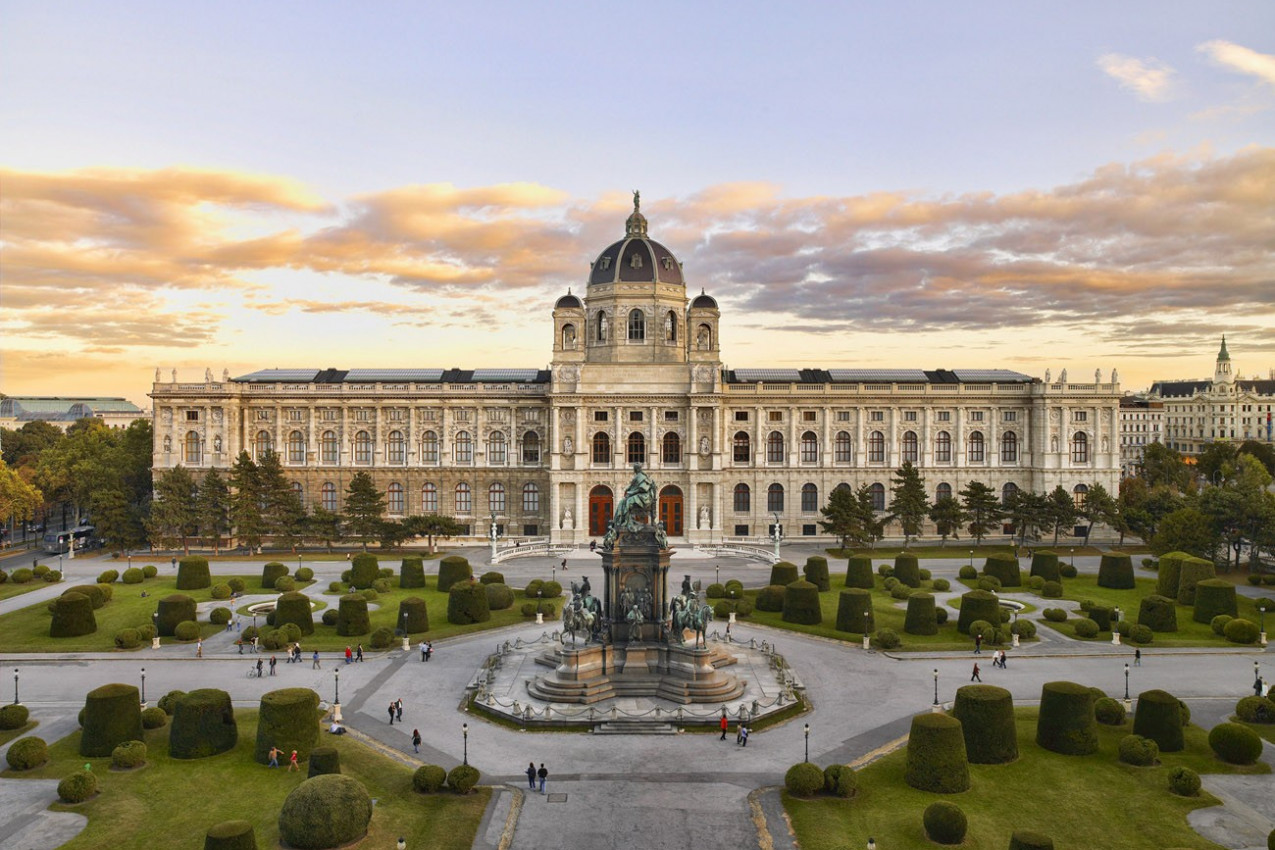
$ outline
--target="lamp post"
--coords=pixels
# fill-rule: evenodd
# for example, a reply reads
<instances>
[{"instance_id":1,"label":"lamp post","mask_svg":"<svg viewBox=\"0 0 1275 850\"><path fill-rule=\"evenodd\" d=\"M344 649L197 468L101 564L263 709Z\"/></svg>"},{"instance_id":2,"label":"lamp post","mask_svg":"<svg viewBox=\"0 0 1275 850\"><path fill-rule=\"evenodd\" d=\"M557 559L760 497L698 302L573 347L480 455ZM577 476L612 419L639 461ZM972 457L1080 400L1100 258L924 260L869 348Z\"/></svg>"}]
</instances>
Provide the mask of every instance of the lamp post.
<instances>
[{"instance_id":1,"label":"lamp post","mask_svg":"<svg viewBox=\"0 0 1275 850\"><path fill-rule=\"evenodd\" d=\"M871 611L869 610L864 612L864 620L863 649L867 651L870 647L870 640L871 622L870 624Z\"/></svg>"},{"instance_id":2,"label":"lamp post","mask_svg":"<svg viewBox=\"0 0 1275 850\"><path fill-rule=\"evenodd\" d=\"M1126 702L1130 700L1129 689L1129 685L1130 665L1125 662L1124 667L1125 686L1124 699Z\"/></svg>"},{"instance_id":3,"label":"lamp post","mask_svg":"<svg viewBox=\"0 0 1275 850\"><path fill-rule=\"evenodd\" d=\"M1260 636L1259 634L1260 645L1265 646L1267 645L1267 637L1264 622L1264 616L1267 610L1264 603L1259 603L1257 609L1259 612L1259 626Z\"/></svg>"},{"instance_id":4,"label":"lamp post","mask_svg":"<svg viewBox=\"0 0 1275 850\"><path fill-rule=\"evenodd\" d=\"M939 672L937 668L934 668L932 672L934 684L934 693L933 708L936 713L940 706L938 688Z\"/></svg>"},{"instance_id":5,"label":"lamp post","mask_svg":"<svg viewBox=\"0 0 1275 850\"><path fill-rule=\"evenodd\" d=\"M870 836L867 841L867 850L876 850L876 845L874 839Z\"/></svg>"},{"instance_id":6,"label":"lamp post","mask_svg":"<svg viewBox=\"0 0 1275 850\"><path fill-rule=\"evenodd\" d=\"M468 766L467 753L468 724L463 722L462 726L463 740L463 764Z\"/></svg>"},{"instance_id":7,"label":"lamp post","mask_svg":"<svg viewBox=\"0 0 1275 850\"><path fill-rule=\"evenodd\" d=\"M253 628L256 629L257 623L257 613L254 611L252 615L253 617Z\"/></svg>"},{"instance_id":8,"label":"lamp post","mask_svg":"<svg viewBox=\"0 0 1275 850\"><path fill-rule=\"evenodd\" d=\"M715 583L720 584L720 565L715 563Z\"/></svg>"},{"instance_id":9,"label":"lamp post","mask_svg":"<svg viewBox=\"0 0 1275 850\"><path fill-rule=\"evenodd\" d=\"M14 667L14 703L15 705L19 704L19 669Z\"/></svg>"},{"instance_id":10,"label":"lamp post","mask_svg":"<svg viewBox=\"0 0 1275 850\"><path fill-rule=\"evenodd\" d=\"M400 836L397 840L396 845L396 850L406 850L407 845L404 837Z\"/></svg>"},{"instance_id":11,"label":"lamp post","mask_svg":"<svg viewBox=\"0 0 1275 850\"><path fill-rule=\"evenodd\" d=\"M808 722L804 726L805 755L804 760L805 764L809 762L809 744L810 726Z\"/></svg>"},{"instance_id":12,"label":"lamp post","mask_svg":"<svg viewBox=\"0 0 1275 850\"><path fill-rule=\"evenodd\" d=\"M299 552L298 555L298 569L299 571L302 567L302 556Z\"/></svg>"},{"instance_id":13,"label":"lamp post","mask_svg":"<svg viewBox=\"0 0 1275 850\"><path fill-rule=\"evenodd\" d=\"M405 653L410 650L410 640L407 625L408 614L407 610L402 610L400 617L400 625L402 633L402 649Z\"/></svg>"},{"instance_id":14,"label":"lamp post","mask_svg":"<svg viewBox=\"0 0 1275 850\"><path fill-rule=\"evenodd\" d=\"M334 682L335 686L334 699L332 709L332 721L339 724L343 719L339 697L339 682L340 670L339 667L334 671Z\"/></svg>"},{"instance_id":15,"label":"lamp post","mask_svg":"<svg viewBox=\"0 0 1275 850\"><path fill-rule=\"evenodd\" d=\"M131 568L132 566L132 555L130 551L127 555L128 563L128 567Z\"/></svg>"},{"instance_id":16,"label":"lamp post","mask_svg":"<svg viewBox=\"0 0 1275 850\"><path fill-rule=\"evenodd\" d=\"M1073 569L1074 567L1074 548L1069 548L1070 558L1070 564Z\"/></svg>"},{"instance_id":17,"label":"lamp post","mask_svg":"<svg viewBox=\"0 0 1275 850\"><path fill-rule=\"evenodd\" d=\"M972 569L973 563L974 550L972 548L969 552L969 565Z\"/></svg>"},{"instance_id":18,"label":"lamp post","mask_svg":"<svg viewBox=\"0 0 1275 850\"><path fill-rule=\"evenodd\" d=\"M141 685L140 700L142 707L146 707L146 694L145 690L146 674L145 667L141 667Z\"/></svg>"}]
</instances>

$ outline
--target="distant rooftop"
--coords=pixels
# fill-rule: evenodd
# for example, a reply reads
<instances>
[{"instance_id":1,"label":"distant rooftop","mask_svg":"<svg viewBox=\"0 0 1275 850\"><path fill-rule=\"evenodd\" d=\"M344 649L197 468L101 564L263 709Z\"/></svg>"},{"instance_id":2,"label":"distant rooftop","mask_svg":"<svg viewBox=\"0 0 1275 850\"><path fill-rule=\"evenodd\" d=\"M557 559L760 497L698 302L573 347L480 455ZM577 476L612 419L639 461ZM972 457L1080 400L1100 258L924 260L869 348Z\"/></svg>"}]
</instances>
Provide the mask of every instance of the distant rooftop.
<instances>
[{"instance_id":1,"label":"distant rooftop","mask_svg":"<svg viewBox=\"0 0 1275 850\"><path fill-rule=\"evenodd\" d=\"M1034 379L1027 375L1009 370L962 370L876 369L787 369L744 368L726 371L726 383L754 383L759 382L833 384L880 383L953 384L964 383L1031 383Z\"/></svg>"},{"instance_id":2,"label":"distant rooftop","mask_svg":"<svg viewBox=\"0 0 1275 850\"><path fill-rule=\"evenodd\" d=\"M82 418L111 414L144 416L144 411L131 402L119 397L34 397L10 396L0 401L0 418L24 421L75 421Z\"/></svg>"},{"instance_id":3,"label":"distant rooftop","mask_svg":"<svg viewBox=\"0 0 1275 850\"><path fill-rule=\"evenodd\" d=\"M400 369L353 369L349 370L331 369L266 369L233 378L234 383L451 383L548 383L551 377L548 370L518 368L504 369L479 369L473 370L453 369L404 368Z\"/></svg>"}]
</instances>

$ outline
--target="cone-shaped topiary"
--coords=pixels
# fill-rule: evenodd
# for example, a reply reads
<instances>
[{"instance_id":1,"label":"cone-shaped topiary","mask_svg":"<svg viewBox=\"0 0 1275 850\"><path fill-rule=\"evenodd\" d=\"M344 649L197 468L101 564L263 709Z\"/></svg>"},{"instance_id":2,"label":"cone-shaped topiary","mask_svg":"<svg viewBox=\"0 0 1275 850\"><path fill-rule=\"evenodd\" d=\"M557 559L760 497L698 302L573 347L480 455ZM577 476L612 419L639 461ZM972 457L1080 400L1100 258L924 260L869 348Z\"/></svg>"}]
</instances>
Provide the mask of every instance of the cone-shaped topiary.
<instances>
[{"instance_id":1,"label":"cone-shaped topiary","mask_svg":"<svg viewBox=\"0 0 1275 850\"><path fill-rule=\"evenodd\" d=\"M171 637L175 635L177 625L182 622L196 620L196 603L193 598L184 594L172 594L159 600L157 604L158 617L156 623L160 637Z\"/></svg>"},{"instance_id":2,"label":"cone-shaped topiary","mask_svg":"<svg viewBox=\"0 0 1275 850\"><path fill-rule=\"evenodd\" d=\"M938 633L938 626L935 600L933 595L928 593L917 593L909 596L908 601L904 627L904 633L919 635L934 635Z\"/></svg>"},{"instance_id":3,"label":"cone-shaped topiary","mask_svg":"<svg viewBox=\"0 0 1275 850\"><path fill-rule=\"evenodd\" d=\"M1104 587L1114 589L1133 589L1135 585L1134 573L1131 558L1127 553L1104 553L1101 558L1097 583L1099 587Z\"/></svg>"},{"instance_id":4,"label":"cone-shaped topiary","mask_svg":"<svg viewBox=\"0 0 1275 850\"><path fill-rule=\"evenodd\" d=\"M453 585L449 591L448 602L448 623L460 625L490 621L490 615L485 586L477 582L465 581Z\"/></svg>"},{"instance_id":5,"label":"cone-shaped topiary","mask_svg":"<svg viewBox=\"0 0 1275 850\"><path fill-rule=\"evenodd\" d=\"M1235 585L1220 579L1206 579L1197 583L1193 615L1194 621L1200 623L1210 623L1215 616L1224 614L1234 618L1238 615Z\"/></svg>"},{"instance_id":6,"label":"cone-shaped topiary","mask_svg":"<svg viewBox=\"0 0 1275 850\"><path fill-rule=\"evenodd\" d=\"M138 688L131 684L106 684L86 694L80 750L80 755L86 757L108 757L117 745L126 741L144 739Z\"/></svg>"},{"instance_id":7,"label":"cone-shaped topiary","mask_svg":"<svg viewBox=\"0 0 1275 850\"><path fill-rule=\"evenodd\" d=\"M1033 553L1029 576L1040 576L1047 581L1060 582L1059 561L1057 553L1048 551L1038 551Z\"/></svg>"},{"instance_id":8,"label":"cone-shaped topiary","mask_svg":"<svg viewBox=\"0 0 1275 850\"><path fill-rule=\"evenodd\" d=\"M504 610L512 607L514 600L513 591L506 585L502 583L482 583L486 593L489 610Z\"/></svg>"},{"instance_id":9,"label":"cone-shaped topiary","mask_svg":"<svg viewBox=\"0 0 1275 850\"><path fill-rule=\"evenodd\" d=\"M1162 690L1156 689L1139 694L1134 716L1133 733L1150 739L1156 742L1161 752L1178 752L1185 749L1181 703L1176 697Z\"/></svg>"},{"instance_id":10,"label":"cone-shaped topiary","mask_svg":"<svg viewBox=\"0 0 1275 850\"><path fill-rule=\"evenodd\" d=\"M1221 760L1230 764L1245 765L1255 764L1262 753L1263 745L1262 738L1254 731L1248 727L1240 724L1227 722L1216 725L1210 732L1208 739L1210 747Z\"/></svg>"},{"instance_id":11,"label":"cone-shaped topiary","mask_svg":"<svg viewBox=\"0 0 1275 850\"><path fill-rule=\"evenodd\" d=\"M871 557L864 555L855 555L848 558L845 586L849 588L859 588L872 589L874 585Z\"/></svg>"},{"instance_id":12,"label":"cone-shaped topiary","mask_svg":"<svg viewBox=\"0 0 1275 850\"><path fill-rule=\"evenodd\" d=\"M208 559L200 556L189 556L179 560L176 584L176 590L191 590L211 587L211 579Z\"/></svg>"},{"instance_id":13,"label":"cone-shaped topiary","mask_svg":"<svg viewBox=\"0 0 1275 850\"><path fill-rule=\"evenodd\" d=\"M349 584L356 589L364 589L372 587L374 581L380 577L377 557L369 553L359 553L352 558Z\"/></svg>"},{"instance_id":14,"label":"cone-shaped topiary","mask_svg":"<svg viewBox=\"0 0 1275 850\"><path fill-rule=\"evenodd\" d=\"M353 778L338 774L326 774L307 779L290 792L282 806L278 820L280 837L288 846L302 850L324 850L348 844L366 835L373 811L372 800L364 786Z\"/></svg>"},{"instance_id":15,"label":"cone-shaped topiary","mask_svg":"<svg viewBox=\"0 0 1275 850\"><path fill-rule=\"evenodd\" d=\"M69 593L56 598L52 604L52 618L50 624L50 637L55 638L79 636L96 632L97 626L90 598L80 593Z\"/></svg>"},{"instance_id":16,"label":"cone-shaped topiary","mask_svg":"<svg viewBox=\"0 0 1275 850\"><path fill-rule=\"evenodd\" d=\"M449 592L452 586L460 582L466 582L473 577L472 567L466 559L460 556L453 555L440 559L439 566L437 590L441 592Z\"/></svg>"},{"instance_id":17,"label":"cone-shaped topiary","mask_svg":"<svg viewBox=\"0 0 1275 850\"><path fill-rule=\"evenodd\" d=\"M821 623L822 619L818 586L812 583L801 579L786 585L784 595L782 619L786 622L808 625L815 625Z\"/></svg>"},{"instance_id":18,"label":"cone-shaped topiary","mask_svg":"<svg viewBox=\"0 0 1275 850\"><path fill-rule=\"evenodd\" d=\"M945 801L937 801L926 808L923 814L923 825L927 837L935 843L945 845L957 845L963 843L968 827L968 820L963 811L955 804Z\"/></svg>"},{"instance_id":19,"label":"cone-shaped topiary","mask_svg":"<svg viewBox=\"0 0 1275 850\"><path fill-rule=\"evenodd\" d=\"M809 556L803 569L803 574L806 581L816 585L820 592L829 591L831 586L827 559L822 556Z\"/></svg>"},{"instance_id":20,"label":"cone-shaped topiary","mask_svg":"<svg viewBox=\"0 0 1275 850\"><path fill-rule=\"evenodd\" d=\"M905 780L911 787L934 793L958 793L969 789L969 774L961 722L947 715L927 713L913 716L907 750Z\"/></svg>"},{"instance_id":21,"label":"cone-shaped topiary","mask_svg":"<svg viewBox=\"0 0 1275 850\"><path fill-rule=\"evenodd\" d=\"M781 561L773 564L768 584L775 585L785 586L798 580L799 576L797 566L791 562Z\"/></svg>"},{"instance_id":22,"label":"cone-shaped topiary","mask_svg":"<svg viewBox=\"0 0 1275 850\"><path fill-rule=\"evenodd\" d=\"M1046 683L1043 687L1035 742L1043 748L1065 755L1087 755L1097 751L1098 745L1093 691L1089 688L1072 682L1058 681Z\"/></svg>"},{"instance_id":23,"label":"cone-shaped topiary","mask_svg":"<svg viewBox=\"0 0 1275 850\"><path fill-rule=\"evenodd\" d=\"M835 629L842 632L864 633L871 630L871 623L872 599L869 591L859 588L851 588L839 592L838 610ZM758 610L766 610L761 608L759 596L758 601Z\"/></svg>"},{"instance_id":24,"label":"cone-shaped topiary","mask_svg":"<svg viewBox=\"0 0 1275 850\"><path fill-rule=\"evenodd\" d=\"M999 599L996 594L989 591L975 590L962 595L957 627L958 631L963 634L969 634L969 628L972 623L980 620L994 624L1000 624L1000 612Z\"/></svg>"},{"instance_id":25,"label":"cone-shaped topiary","mask_svg":"<svg viewBox=\"0 0 1275 850\"><path fill-rule=\"evenodd\" d=\"M311 605L309 597L301 592L294 591L283 593L277 598L274 616L274 624L276 628L281 628L290 623L295 624L300 630L302 635L309 635L314 633L314 625Z\"/></svg>"},{"instance_id":26,"label":"cone-shaped topiary","mask_svg":"<svg viewBox=\"0 0 1275 850\"><path fill-rule=\"evenodd\" d=\"M1008 850L1056 850L1052 839L1042 834L1030 831L1013 831Z\"/></svg>"},{"instance_id":27,"label":"cone-shaped topiary","mask_svg":"<svg viewBox=\"0 0 1275 850\"><path fill-rule=\"evenodd\" d=\"M402 559L400 570L400 578L399 585L401 589L425 588L426 584L424 571L423 560L420 556L407 556Z\"/></svg>"},{"instance_id":28,"label":"cone-shaped topiary","mask_svg":"<svg viewBox=\"0 0 1275 850\"><path fill-rule=\"evenodd\" d=\"M778 612L783 610L784 586L780 585L768 585L760 590L756 598L756 606L759 611Z\"/></svg>"},{"instance_id":29,"label":"cone-shaped topiary","mask_svg":"<svg viewBox=\"0 0 1275 850\"><path fill-rule=\"evenodd\" d=\"M207 831L204 844L204 850L257 850L257 844L254 829L250 822L243 820L231 820L216 824Z\"/></svg>"},{"instance_id":30,"label":"cone-shaped topiary","mask_svg":"<svg viewBox=\"0 0 1275 850\"><path fill-rule=\"evenodd\" d=\"M1003 587L1022 587L1021 571L1018 559L1011 554L999 553L990 556L986 559L983 570L984 574L998 579Z\"/></svg>"},{"instance_id":31,"label":"cone-shaped topiary","mask_svg":"<svg viewBox=\"0 0 1275 850\"><path fill-rule=\"evenodd\" d=\"M79 593L88 597L94 610L99 609L107 602L107 598L100 585L93 584L91 585L76 585L68 588L61 594L64 596L71 593Z\"/></svg>"},{"instance_id":32,"label":"cone-shaped topiary","mask_svg":"<svg viewBox=\"0 0 1275 850\"><path fill-rule=\"evenodd\" d=\"M1005 689L990 685L966 685L957 690L952 716L961 722L968 762L978 764L1000 764L1014 761L1019 757L1011 693Z\"/></svg>"},{"instance_id":33,"label":"cone-shaped topiary","mask_svg":"<svg viewBox=\"0 0 1275 850\"><path fill-rule=\"evenodd\" d=\"M285 564L275 561L264 564L262 574L261 587L270 590L275 590L277 579L289 575L289 568Z\"/></svg>"},{"instance_id":34,"label":"cone-shaped topiary","mask_svg":"<svg viewBox=\"0 0 1275 850\"><path fill-rule=\"evenodd\" d=\"M909 587L919 589L921 581L918 559L914 554L903 552L895 556L893 577Z\"/></svg>"},{"instance_id":35,"label":"cone-shaped topiary","mask_svg":"<svg viewBox=\"0 0 1275 850\"><path fill-rule=\"evenodd\" d=\"M339 751L333 747L324 746L315 748L309 752L309 758L308 779L321 774L341 774Z\"/></svg>"},{"instance_id":36,"label":"cone-shaped topiary","mask_svg":"<svg viewBox=\"0 0 1275 850\"><path fill-rule=\"evenodd\" d=\"M1195 557L1189 557L1182 560L1177 599L1178 603L1184 605L1194 605L1196 592L1196 587L1200 581L1216 578L1216 568L1211 561Z\"/></svg>"},{"instance_id":37,"label":"cone-shaped topiary","mask_svg":"<svg viewBox=\"0 0 1275 850\"><path fill-rule=\"evenodd\" d=\"M1154 632L1177 632L1176 606L1173 599L1153 594L1143 598L1140 603L1138 619L1138 624L1147 626Z\"/></svg>"},{"instance_id":38,"label":"cone-shaped topiary","mask_svg":"<svg viewBox=\"0 0 1275 850\"><path fill-rule=\"evenodd\" d=\"M340 598L338 605L337 634L344 636L356 636L366 634L371 631L370 621L368 613L367 600L359 594L347 594Z\"/></svg>"},{"instance_id":39,"label":"cone-shaped topiary","mask_svg":"<svg viewBox=\"0 0 1275 850\"><path fill-rule=\"evenodd\" d=\"M405 624L407 633L412 634L429 631L429 621L426 600L419 597L408 597L400 601L397 622L401 627Z\"/></svg>"},{"instance_id":40,"label":"cone-shaped topiary","mask_svg":"<svg viewBox=\"0 0 1275 850\"><path fill-rule=\"evenodd\" d=\"M1160 555L1159 562L1156 594L1170 598L1176 599L1178 595L1182 565L1183 561L1194 557L1187 553L1178 551Z\"/></svg>"},{"instance_id":41,"label":"cone-shaped topiary","mask_svg":"<svg viewBox=\"0 0 1275 850\"><path fill-rule=\"evenodd\" d=\"M286 688L268 692L261 697L259 718L254 755L255 760L261 764L268 764L270 748L277 747L286 753L297 750L299 762L306 760L317 744L320 730L318 707L319 695L307 688Z\"/></svg>"},{"instance_id":42,"label":"cone-shaped topiary","mask_svg":"<svg viewBox=\"0 0 1275 850\"><path fill-rule=\"evenodd\" d=\"M219 689L198 689L187 693L177 701L170 729L169 753L171 757L179 759L194 759L207 757L228 751L237 744L237 727L229 694Z\"/></svg>"}]
</instances>

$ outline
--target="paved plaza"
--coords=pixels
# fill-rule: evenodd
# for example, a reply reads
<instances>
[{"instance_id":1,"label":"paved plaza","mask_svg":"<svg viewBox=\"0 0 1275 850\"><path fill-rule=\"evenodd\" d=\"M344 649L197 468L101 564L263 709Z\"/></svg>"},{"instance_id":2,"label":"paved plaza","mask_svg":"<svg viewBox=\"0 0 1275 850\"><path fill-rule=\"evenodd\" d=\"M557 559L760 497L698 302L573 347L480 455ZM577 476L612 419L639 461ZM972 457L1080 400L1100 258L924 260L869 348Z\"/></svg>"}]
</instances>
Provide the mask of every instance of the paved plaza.
<instances>
[{"instance_id":1,"label":"paved plaza","mask_svg":"<svg viewBox=\"0 0 1275 850\"><path fill-rule=\"evenodd\" d=\"M346 665L336 654L324 655L322 669L280 662L275 678L248 678L249 658L238 655L231 633L205 640L202 660L189 645L128 653L5 655L0 668L20 670L22 701L41 722L38 734L50 741L72 731L86 691L109 682L137 682L145 666L147 698L153 701L169 690L213 686L228 691L237 705L255 708L262 693L281 687L312 687L326 702L334 698L334 670L341 666L340 697L349 728L413 763L459 764L463 755L462 723L469 723L468 758L497 790L474 847L543 850L547 847L643 848L792 847L776 790L786 769L803 758L803 724L810 723L810 760L819 764L856 762L905 736L912 715L931 706L937 668L941 701L948 701L969 678L972 656L964 652L890 654L863 650L860 645L768 629L741 621L733 627L734 640L774 643L795 671L814 709L809 714L752 736L746 749L708 734L641 736L531 733L495 725L463 711L464 696L485 657L506 641L534 641L557 624L520 626L434 642L433 659L425 664L416 650L369 653L363 664ZM1158 650L1143 650L1143 665L1131 670L1131 693L1161 687L1190 702L1195 720L1207 728L1230 714L1237 699L1251 692L1254 660L1262 663L1265 676L1275 675L1271 655L1254 649ZM1010 651L1008 670L983 665L983 681L1010 689L1017 703L1032 704L1045 682L1067 678L1121 695L1131 648L1070 641L1042 628L1042 642ZM1261 848L1275 821L1275 777L1205 777L1206 787L1231 803L1193 814L1192 821L1204 836L1230 848ZM76 833L81 818L44 812L54 798L53 783L0 780L0 850L52 850ZM714 582L718 565L724 578L740 578L749 588L766 584L769 566L677 552L670 575ZM514 588L548 576L559 559L533 558L497 566ZM588 575L596 587L602 578L599 556L577 549L560 580ZM68 583L90 579L109 566L106 559L81 558L68 565ZM548 794L527 793L523 771L530 760L549 768ZM41 602L64 589L53 585L0 603L0 613ZM346 567L344 561L314 561L317 594ZM244 574L259 571L263 558L213 563L215 574ZM925 562L935 575L954 578L965 558ZM400 698L405 705L403 723L388 726L385 707ZM478 574L486 569L486 550L464 551ZM790 546L783 556L798 563L819 550ZM422 733L421 753L414 756L409 738L414 727ZM1076 558L1078 568L1096 571L1097 558Z\"/></svg>"}]
</instances>

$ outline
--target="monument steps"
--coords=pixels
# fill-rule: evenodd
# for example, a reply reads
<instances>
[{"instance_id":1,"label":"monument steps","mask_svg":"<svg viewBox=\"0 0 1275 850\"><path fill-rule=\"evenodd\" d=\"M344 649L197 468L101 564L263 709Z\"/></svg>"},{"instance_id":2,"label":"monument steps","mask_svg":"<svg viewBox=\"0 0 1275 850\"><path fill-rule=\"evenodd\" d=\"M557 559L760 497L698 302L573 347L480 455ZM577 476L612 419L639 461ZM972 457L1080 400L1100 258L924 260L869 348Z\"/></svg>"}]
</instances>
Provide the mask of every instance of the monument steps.
<instances>
[{"instance_id":1,"label":"monument steps","mask_svg":"<svg viewBox=\"0 0 1275 850\"><path fill-rule=\"evenodd\" d=\"M677 729L668 723L650 720L615 720L595 724L592 729L592 734L599 735L670 735L677 734Z\"/></svg>"}]
</instances>

